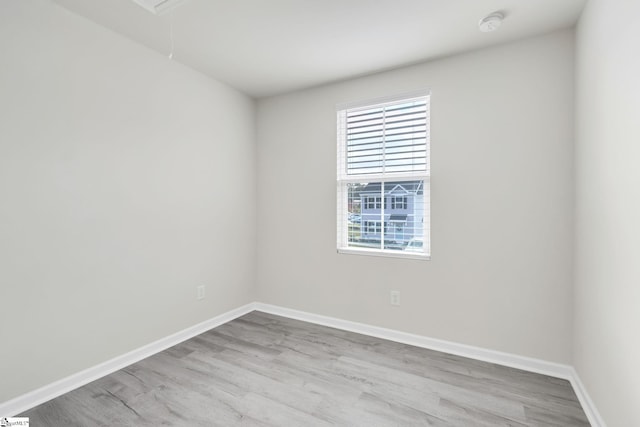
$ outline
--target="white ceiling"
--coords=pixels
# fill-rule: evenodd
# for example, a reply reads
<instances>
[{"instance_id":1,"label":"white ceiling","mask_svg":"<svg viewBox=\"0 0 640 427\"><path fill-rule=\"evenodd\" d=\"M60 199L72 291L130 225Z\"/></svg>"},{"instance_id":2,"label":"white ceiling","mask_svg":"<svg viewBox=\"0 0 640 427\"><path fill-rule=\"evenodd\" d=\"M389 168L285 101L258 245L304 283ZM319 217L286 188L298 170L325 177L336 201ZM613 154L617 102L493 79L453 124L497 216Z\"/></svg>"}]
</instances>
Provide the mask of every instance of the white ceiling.
<instances>
[{"instance_id":1,"label":"white ceiling","mask_svg":"<svg viewBox=\"0 0 640 427\"><path fill-rule=\"evenodd\" d=\"M188 0L167 14L156 16L129 0L53 0L66 8L165 55L171 53L170 22L173 21L174 49L173 59L230 85L254 97L262 97L420 62L464 51L492 45L573 26L587 0ZM495 11L504 11L506 18L501 28L494 33L480 33L477 26L478 20Z\"/></svg>"}]
</instances>

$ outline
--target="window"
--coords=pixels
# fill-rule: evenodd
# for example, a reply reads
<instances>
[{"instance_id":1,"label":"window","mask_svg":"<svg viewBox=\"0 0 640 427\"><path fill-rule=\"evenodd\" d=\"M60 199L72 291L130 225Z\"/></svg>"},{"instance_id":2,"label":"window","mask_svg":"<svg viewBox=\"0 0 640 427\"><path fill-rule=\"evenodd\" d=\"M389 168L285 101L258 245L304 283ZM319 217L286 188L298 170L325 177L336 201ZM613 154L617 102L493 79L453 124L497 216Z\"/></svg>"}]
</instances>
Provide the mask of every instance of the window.
<instances>
[{"instance_id":1,"label":"window","mask_svg":"<svg viewBox=\"0 0 640 427\"><path fill-rule=\"evenodd\" d=\"M379 234L381 229L381 223L378 221L365 221L365 232L368 234Z\"/></svg>"},{"instance_id":2,"label":"window","mask_svg":"<svg viewBox=\"0 0 640 427\"><path fill-rule=\"evenodd\" d=\"M337 113L337 165L337 246L339 252L428 259L430 253L430 221L429 217L430 199L429 125L430 95L426 92L340 107ZM355 215L362 220L358 224L348 220Z\"/></svg>"},{"instance_id":3,"label":"window","mask_svg":"<svg viewBox=\"0 0 640 427\"><path fill-rule=\"evenodd\" d=\"M408 202L407 204L408 198L405 196L396 196L392 197L391 209L402 209L406 210L407 208Z\"/></svg>"},{"instance_id":4,"label":"window","mask_svg":"<svg viewBox=\"0 0 640 427\"><path fill-rule=\"evenodd\" d=\"M362 203L366 208L370 210L377 209L381 209L381 199L380 197L370 196L365 196L363 199Z\"/></svg>"}]
</instances>

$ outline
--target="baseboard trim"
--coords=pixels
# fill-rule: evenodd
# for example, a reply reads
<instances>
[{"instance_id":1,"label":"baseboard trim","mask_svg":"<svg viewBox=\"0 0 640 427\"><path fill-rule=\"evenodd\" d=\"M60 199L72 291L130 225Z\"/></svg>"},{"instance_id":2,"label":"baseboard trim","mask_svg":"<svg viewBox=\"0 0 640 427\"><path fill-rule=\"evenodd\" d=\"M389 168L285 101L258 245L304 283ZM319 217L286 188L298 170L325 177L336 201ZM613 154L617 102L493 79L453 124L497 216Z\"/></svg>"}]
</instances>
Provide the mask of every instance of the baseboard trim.
<instances>
[{"instance_id":1,"label":"baseboard trim","mask_svg":"<svg viewBox=\"0 0 640 427\"><path fill-rule=\"evenodd\" d=\"M5 417L14 416L43 403L107 375L155 354L252 311L255 309L255 303L251 303L219 315L132 351L82 371L0 404L0 416Z\"/></svg>"},{"instance_id":2,"label":"baseboard trim","mask_svg":"<svg viewBox=\"0 0 640 427\"><path fill-rule=\"evenodd\" d=\"M606 427L595 406L590 398L575 369L571 366L499 351L452 342L399 331L346 320L332 317L324 316L274 305L256 302L254 306L255 310L294 319L366 335L423 348L429 349L496 364L568 380L572 386L592 427Z\"/></svg>"},{"instance_id":3,"label":"baseboard trim","mask_svg":"<svg viewBox=\"0 0 640 427\"><path fill-rule=\"evenodd\" d=\"M593 427L607 427L597 408L590 397L575 368L571 367L572 375L570 381L576 394L589 421Z\"/></svg>"},{"instance_id":4,"label":"baseboard trim","mask_svg":"<svg viewBox=\"0 0 640 427\"><path fill-rule=\"evenodd\" d=\"M592 427L607 427L604 422L575 369L571 366L513 354L423 336L322 315L302 311L264 303L254 302L226 312L215 317L95 366L82 371L0 404L0 417L11 417L139 361L255 310L303 321L429 349L551 376L569 380L585 412Z\"/></svg>"}]
</instances>

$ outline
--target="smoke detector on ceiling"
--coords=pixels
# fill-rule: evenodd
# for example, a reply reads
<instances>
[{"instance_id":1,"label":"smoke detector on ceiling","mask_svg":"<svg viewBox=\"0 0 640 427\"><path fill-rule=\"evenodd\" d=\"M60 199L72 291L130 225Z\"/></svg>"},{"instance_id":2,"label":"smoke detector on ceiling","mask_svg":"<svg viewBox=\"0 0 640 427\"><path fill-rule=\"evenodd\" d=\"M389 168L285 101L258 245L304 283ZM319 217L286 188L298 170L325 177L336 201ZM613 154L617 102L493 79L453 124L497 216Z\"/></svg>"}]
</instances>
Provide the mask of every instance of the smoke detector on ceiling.
<instances>
[{"instance_id":1,"label":"smoke detector on ceiling","mask_svg":"<svg viewBox=\"0 0 640 427\"><path fill-rule=\"evenodd\" d=\"M133 2L142 7L148 11L156 15L160 15L167 12L185 2L187 0L132 0Z\"/></svg>"},{"instance_id":2,"label":"smoke detector on ceiling","mask_svg":"<svg viewBox=\"0 0 640 427\"><path fill-rule=\"evenodd\" d=\"M490 32L494 31L499 28L502 23L504 19L504 14L500 12L495 12L480 20L478 24L479 28L481 32Z\"/></svg>"}]
</instances>

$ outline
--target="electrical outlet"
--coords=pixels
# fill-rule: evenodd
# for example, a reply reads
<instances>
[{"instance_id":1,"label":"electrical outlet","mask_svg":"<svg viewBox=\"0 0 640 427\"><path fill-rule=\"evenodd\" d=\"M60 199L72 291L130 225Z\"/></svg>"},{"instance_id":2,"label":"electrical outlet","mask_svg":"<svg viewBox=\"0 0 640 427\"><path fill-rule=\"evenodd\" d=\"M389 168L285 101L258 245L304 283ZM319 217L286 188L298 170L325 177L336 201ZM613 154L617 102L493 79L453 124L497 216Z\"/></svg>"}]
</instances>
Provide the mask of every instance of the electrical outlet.
<instances>
[{"instance_id":1,"label":"electrical outlet","mask_svg":"<svg viewBox=\"0 0 640 427\"><path fill-rule=\"evenodd\" d=\"M203 285L201 285L197 287L197 299L200 300L204 299L205 297L205 286Z\"/></svg>"},{"instance_id":2,"label":"electrical outlet","mask_svg":"<svg viewBox=\"0 0 640 427\"><path fill-rule=\"evenodd\" d=\"M396 306L400 306L400 292L398 291L390 291L390 304Z\"/></svg>"}]
</instances>

